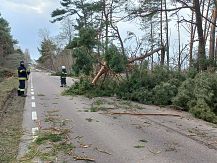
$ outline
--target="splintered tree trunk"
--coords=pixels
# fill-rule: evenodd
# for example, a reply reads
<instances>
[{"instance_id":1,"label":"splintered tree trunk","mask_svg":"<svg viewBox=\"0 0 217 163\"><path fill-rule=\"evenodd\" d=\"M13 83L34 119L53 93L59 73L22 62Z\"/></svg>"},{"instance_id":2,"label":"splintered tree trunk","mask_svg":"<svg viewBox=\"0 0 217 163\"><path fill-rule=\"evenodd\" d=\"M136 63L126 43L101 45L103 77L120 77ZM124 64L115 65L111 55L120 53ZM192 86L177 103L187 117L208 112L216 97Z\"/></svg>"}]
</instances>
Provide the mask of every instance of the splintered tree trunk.
<instances>
[{"instance_id":1,"label":"splintered tree trunk","mask_svg":"<svg viewBox=\"0 0 217 163\"><path fill-rule=\"evenodd\" d=\"M215 46L215 33L216 19L216 9L213 9L212 14L212 22L215 24L211 24L210 38L209 51L209 56L210 64L212 65L214 61Z\"/></svg>"},{"instance_id":2,"label":"splintered tree trunk","mask_svg":"<svg viewBox=\"0 0 217 163\"><path fill-rule=\"evenodd\" d=\"M206 58L205 51L205 45L203 33L202 22L202 18L200 10L200 5L199 0L193 0L194 4L195 14L196 18L196 22L198 37L199 41L198 50L198 60L199 68L198 66L199 71L202 71L206 69L206 66L205 62Z\"/></svg>"}]
</instances>

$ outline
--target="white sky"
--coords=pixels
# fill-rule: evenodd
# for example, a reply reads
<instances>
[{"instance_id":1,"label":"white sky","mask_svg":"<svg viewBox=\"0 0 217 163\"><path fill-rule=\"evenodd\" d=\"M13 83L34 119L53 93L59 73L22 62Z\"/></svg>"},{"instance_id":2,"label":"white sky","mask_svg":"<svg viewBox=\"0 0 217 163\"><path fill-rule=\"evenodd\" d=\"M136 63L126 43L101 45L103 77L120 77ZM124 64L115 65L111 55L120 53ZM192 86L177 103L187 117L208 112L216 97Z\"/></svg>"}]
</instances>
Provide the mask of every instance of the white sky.
<instances>
[{"instance_id":1,"label":"white sky","mask_svg":"<svg viewBox=\"0 0 217 163\"><path fill-rule=\"evenodd\" d=\"M39 29L45 28L49 30L51 36L55 36L59 33L60 23L52 23L48 22L53 19L50 17L52 11L59 7L59 0L4 0L0 0L0 12L5 19L9 22L12 30L13 37L19 41L19 45L23 51L27 48L30 52L32 59L36 59L40 56L37 49L40 45ZM140 37L145 33L137 28L140 27L134 23L119 23L120 33L124 40L127 35L127 31L131 31ZM169 23L170 25L170 40L171 52L173 53L173 49L177 50L177 30L176 21L174 20ZM181 39L186 42L187 35L186 31L182 29ZM183 9L182 14L187 13Z\"/></svg>"},{"instance_id":2,"label":"white sky","mask_svg":"<svg viewBox=\"0 0 217 163\"><path fill-rule=\"evenodd\" d=\"M37 49L40 45L40 40L39 35L38 33L39 29L46 28L50 31L51 35L55 35L58 34L59 30L59 26L57 23L53 24L49 22L51 19L51 15L50 17L51 12L57 8L59 4L59 0L0 0L0 12L4 19L5 18L10 24L10 25L12 32L13 37L19 41L19 45L23 51L27 48L30 52L33 59L37 59L39 56L38 50Z\"/></svg>"}]
</instances>

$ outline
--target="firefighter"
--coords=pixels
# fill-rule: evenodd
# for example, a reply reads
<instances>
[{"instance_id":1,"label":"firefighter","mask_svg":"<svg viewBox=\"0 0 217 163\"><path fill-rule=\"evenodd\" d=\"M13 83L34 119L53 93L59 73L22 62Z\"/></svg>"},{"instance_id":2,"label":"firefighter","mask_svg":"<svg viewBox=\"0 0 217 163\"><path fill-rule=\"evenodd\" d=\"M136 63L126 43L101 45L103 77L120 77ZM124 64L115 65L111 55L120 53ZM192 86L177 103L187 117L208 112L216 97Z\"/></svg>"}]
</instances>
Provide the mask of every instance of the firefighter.
<instances>
[{"instance_id":1,"label":"firefighter","mask_svg":"<svg viewBox=\"0 0 217 163\"><path fill-rule=\"evenodd\" d=\"M61 78L61 86L59 87L66 87L66 80L67 72L65 66L62 66L62 70L60 80Z\"/></svg>"},{"instance_id":2,"label":"firefighter","mask_svg":"<svg viewBox=\"0 0 217 163\"><path fill-rule=\"evenodd\" d=\"M18 92L18 96L26 97L25 93L24 95L25 89L25 83L27 79L28 81L28 74L30 73L29 71L27 75L27 73L26 66L25 68L24 61L20 61L20 66L18 68L18 75L19 85Z\"/></svg>"}]
</instances>

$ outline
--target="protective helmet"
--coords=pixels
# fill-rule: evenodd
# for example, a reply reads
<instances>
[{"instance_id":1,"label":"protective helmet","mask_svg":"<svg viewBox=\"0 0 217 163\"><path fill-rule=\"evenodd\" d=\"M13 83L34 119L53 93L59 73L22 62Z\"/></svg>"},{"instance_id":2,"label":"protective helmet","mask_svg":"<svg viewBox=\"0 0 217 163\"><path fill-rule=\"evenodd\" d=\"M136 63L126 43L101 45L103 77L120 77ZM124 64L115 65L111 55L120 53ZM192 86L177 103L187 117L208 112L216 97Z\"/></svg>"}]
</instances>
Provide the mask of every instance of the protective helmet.
<instances>
[{"instance_id":1,"label":"protective helmet","mask_svg":"<svg viewBox=\"0 0 217 163\"><path fill-rule=\"evenodd\" d=\"M20 65L24 65L24 61L22 61L24 60L20 61Z\"/></svg>"},{"instance_id":2,"label":"protective helmet","mask_svg":"<svg viewBox=\"0 0 217 163\"><path fill-rule=\"evenodd\" d=\"M62 69L66 69L66 67L64 66L62 66Z\"/></svg>"}]
</instances>

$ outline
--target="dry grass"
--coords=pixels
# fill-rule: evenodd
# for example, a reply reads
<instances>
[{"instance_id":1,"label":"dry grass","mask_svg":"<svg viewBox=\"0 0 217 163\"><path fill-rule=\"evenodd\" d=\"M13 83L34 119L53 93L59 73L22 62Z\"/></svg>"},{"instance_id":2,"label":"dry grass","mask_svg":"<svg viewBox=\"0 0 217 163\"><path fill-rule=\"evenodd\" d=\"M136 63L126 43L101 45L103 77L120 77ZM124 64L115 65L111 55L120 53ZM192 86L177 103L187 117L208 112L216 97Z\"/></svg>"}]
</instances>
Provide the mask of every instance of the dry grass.
<instances>
[{"instance_id":1,"label":"dry grass","mask_svg":"<svg viewBox=\"0 0 217 163\"><path fill-rule=\"evenodd\" d=\"M17 80L14 78L9 78L0 83L0 106L1 106L0 110L2 114L1 113L0 120L0 162L6 163L11 162L15 162L18 151L19 142L22 134L22 125L24 102L25 99L20 97L16 96L16 92L15 89L17 86Z\"/></svg>"},{"instance_id":2,"label":"dry grass","mask_svg":"<svg viewBox=\"0 0 217 163\"><path fill-rule=\"evenodd\" d=\"M12 91L16 89L17 89L18 83L18 82L15 78L11 77L11 78L6 79L2 82L0 84L0 116L1 114L3 111L3 110L5 103L10 96Z\"/></svg>"}]
</instances>

